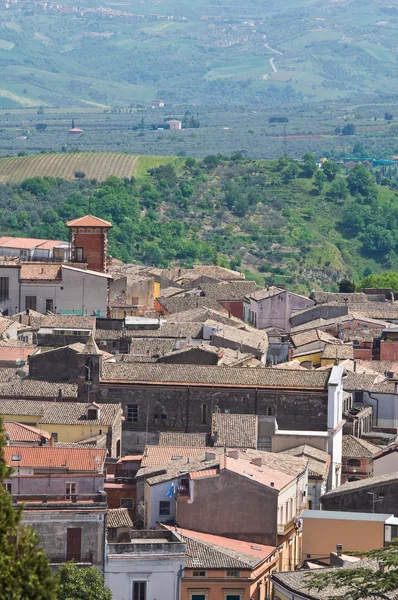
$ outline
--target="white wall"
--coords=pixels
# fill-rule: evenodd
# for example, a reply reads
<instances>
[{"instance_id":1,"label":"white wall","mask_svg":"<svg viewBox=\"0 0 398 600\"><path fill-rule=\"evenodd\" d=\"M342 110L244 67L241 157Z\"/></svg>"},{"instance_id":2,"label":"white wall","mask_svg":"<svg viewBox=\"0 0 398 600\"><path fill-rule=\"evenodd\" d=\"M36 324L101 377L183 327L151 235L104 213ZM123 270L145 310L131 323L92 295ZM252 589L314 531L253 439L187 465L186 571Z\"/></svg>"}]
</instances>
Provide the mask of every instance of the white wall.
<instances>
[{"instance_id":1,"label":"white wall","mask_svg":"<svg viewBox=\"0 0 398 600\"><path fill-rule=\"evenodd\" d=\"M113 600L132 600L133 596L133 581L143 581L147 582L147 600L176 600L177 596L177 586L179 582L177 574L180 568L184 566L184 559L176 557L166 558L157 557L156 555L147 558L132 556L129 560L125 554L124 557L114 556L108 557L105 576L106 580L106 585L110 587L113 595Z\"/></svg>"},{"instance_id":2,"label":"white wall","mask_svg":"<svg viewBox=\"0 0 398 600\"><path fill-rule=\"evenodd\" d=\"M0 300L0 312L8 311L8 315L10 316L20 311L19 292L19 266L6 266L0 265L0 277L9 277L9 299Z\"/></svg>"},{"instance_id":3,"label":"white wall","mask_svg":"<svg viewBox=\"0 0 398 600\"><path fill-rule=\"evenodd\" d=\"M300 477L296 479L289 485L279 492L278 501L278 519L277 521L278 525L284 525L292 519L301 511L303 502L306 502L306 496L303 496L304 491L308 495L308 468L305 473ZM286 514L286 506L290 501L290 513Z\"/></svg>"},{"instance_id":4,"label":"white wall","mask_svg":"<svg viewBox=\"0 0 398 600\"><path fill-rule=\"evenodd\" d=\"M152 528L156 527L156 522L166 522L175 519L176 509L176 501L174 498L170 499L165 496L170 489L172 481L165 482L150 486L150 494L147 495L146 502L148 502L147 528ZM159 501L170 501L170 516L159 516ZM178 480L174 480L175 487L178 485ZM146 486L145 490L147 490Z\"/></svg>"},{"instance_id":5,"label":"white wall","mask_svg":"<svg viewBox=\"0 0 398 600\"><path fill-rule=\"evenodd\" d=\"M363 399L365 404L370 404L373 408L373 424L378 427L385 428L398 428L398 395L392 394L380 394L371 392L373 393L364 393Z\"/></svg>"}]
</instances>

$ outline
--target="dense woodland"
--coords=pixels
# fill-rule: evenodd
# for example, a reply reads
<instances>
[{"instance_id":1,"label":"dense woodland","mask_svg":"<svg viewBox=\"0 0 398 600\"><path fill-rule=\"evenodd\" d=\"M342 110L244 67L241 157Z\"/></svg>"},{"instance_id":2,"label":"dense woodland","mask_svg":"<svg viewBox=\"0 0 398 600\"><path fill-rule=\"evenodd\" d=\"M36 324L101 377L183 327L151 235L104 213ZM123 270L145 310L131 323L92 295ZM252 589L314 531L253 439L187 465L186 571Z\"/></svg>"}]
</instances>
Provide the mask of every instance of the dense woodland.
<instances>
[{"instance_id":1,"label":"dense woodland","mask_svg":"<svg viewBox=\"0 0 398 600\"><path fill-rule=\"evenodd\" d=\"M150 170L147 178L142 180L110 178L101 183L86 179L81 172L77 181L35 177L18 184L4 184L0 186L0 229L5 234L62 239L67 239L66 221L90 212L111 221L114 225L110 235L110 254L126 262L135 261L166 267L172 264L191 265L195 263L220 264L245 271L246 275L262 283L286 284L297 290L307 291L314 287L337 289L337 281L346 276L358 282L364 277L384 269L398 269L398 195L394 190L376 184L374 175L360 163L346 175L335 162L327 161L321 170L317 168L314 156L308 152L300 164L285 156L276 161L252 161L235 152L230 158L211 154L201 161L189 158L174 166L167 164Z\"/></svg>"}]
</instances>

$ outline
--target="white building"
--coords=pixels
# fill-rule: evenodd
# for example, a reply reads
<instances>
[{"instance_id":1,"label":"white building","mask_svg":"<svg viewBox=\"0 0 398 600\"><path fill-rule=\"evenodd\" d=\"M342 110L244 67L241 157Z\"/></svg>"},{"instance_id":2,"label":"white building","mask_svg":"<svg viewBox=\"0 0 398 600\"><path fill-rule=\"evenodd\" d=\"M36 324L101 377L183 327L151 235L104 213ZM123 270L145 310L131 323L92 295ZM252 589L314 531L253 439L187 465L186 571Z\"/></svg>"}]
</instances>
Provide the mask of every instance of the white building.
<instances>
[{"instance_id":1,"label":"white building","mask_svg":"<svg viewBox=\"0 0 398 600\"><path fill-rule=\"evenodd\" d=\"M281 288L271 287L270 288L257 290L248 295L244 300L244 320L259 329L264 329L270 327L274 327L282 329L286 331L290 331L290 317L296 312L314 306L314 302L308 298Z\"/></svg>"},{"instance_id":2,"label":"white building","mask_svg":"<svg viewBox=\"0 0 398 600\"><path fill-rule=\"evenodd\" d=\"M70 246L68 242L56 240L49 240L30 238L19 238L4 236L0 238L0 256L16 257L28 261L39 261L54 260L62 262L66 261L70 259Z\"/></svg>"},{"instance_id":3,"label":"white building","mask_svg":"<svg viewBox=\"0 0 398 600\"><path fill-rule=\"evenodd\" d=\"M154 600L176 600L180 593L180 581L186 561L186 544L175 531L161 530L154 531L142 530L131 530L131 542L113 543L106 543L105 575L106 585L111 589L113 600L133 600L137 599Z\"/></svg>"},{"instance_id":4,"label":"white building","mask_svg":"<svg viewBox=\"0 0 398 600\"><path fill-rule=\"evenodd\" d=\"M108 274L97 271L76 268L62 263L43 263L27 262L20 265L0 265L0 309L3 315L11 315L29 309L45 314L50 313L95 314L99 316L106 316L108 301L108 281L113 278Z\"/></svg>"}]
</instances>

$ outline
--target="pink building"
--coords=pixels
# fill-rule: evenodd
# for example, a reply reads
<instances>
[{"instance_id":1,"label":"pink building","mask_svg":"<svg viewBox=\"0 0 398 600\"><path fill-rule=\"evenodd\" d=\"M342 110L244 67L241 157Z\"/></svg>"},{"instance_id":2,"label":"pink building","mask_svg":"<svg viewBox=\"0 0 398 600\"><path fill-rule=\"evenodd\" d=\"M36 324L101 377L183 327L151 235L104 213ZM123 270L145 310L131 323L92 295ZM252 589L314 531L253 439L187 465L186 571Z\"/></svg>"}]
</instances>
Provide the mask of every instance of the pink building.
<instances>
[{"instance_id":1,"label":"pink building","mask_svg":"<svg viewBox=\"0 0 398 600\"><path fill-rule=\"evenodd\" d=\"M181 121L173 119L166 122L168 123L170 127L170 130L180 130L182 129L182 125Z\"/></svg>"}]
</instances>

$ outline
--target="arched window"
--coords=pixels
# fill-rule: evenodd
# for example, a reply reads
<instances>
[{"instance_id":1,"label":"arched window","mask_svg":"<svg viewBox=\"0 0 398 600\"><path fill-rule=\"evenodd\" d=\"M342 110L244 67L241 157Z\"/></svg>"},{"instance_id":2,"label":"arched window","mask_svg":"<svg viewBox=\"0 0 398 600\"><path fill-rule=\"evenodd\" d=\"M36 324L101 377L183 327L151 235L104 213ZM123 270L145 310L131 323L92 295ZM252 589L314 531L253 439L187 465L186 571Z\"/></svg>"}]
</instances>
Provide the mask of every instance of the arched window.
<instances>
[{"instance_id":1,"label":"arched window","mask_svg":"<svg viewBox=\"0 0 398 600\"><path fill-rule=\"evenodd\" d=\"M347 465L350 467L361 467L361 461L356 459L350 459L347 461Z\"/></svg>"},{"instance_id":2,"label":"arched window","mask_svg":"<svg viewBox=\"0 0 398 600\"><path fill-rule=\"evenodd\" d=\"M272 408L270 405L267 409L267 416L272 416L273 412Z\"/></svg>"},{"instance_id":3,"label":"arched window","mask_svg":"<svg viewBox=\"0 0 398 600\"><path fill-rule=\"evenodd\" d=\"M202 406L202 424L207 424L207 404L204 403Z\"/></svg>"},{"instance_id":4,"label":"arched window","mask_svg":"<svg viewBox=\"0 0 398 600\"><path fill-rule=\"evenodd\" d=\"M88 381L92 381L93 379L93 363L90 357L86 360L85 367L85 380Z\"/></svg>"}]
</instances>

